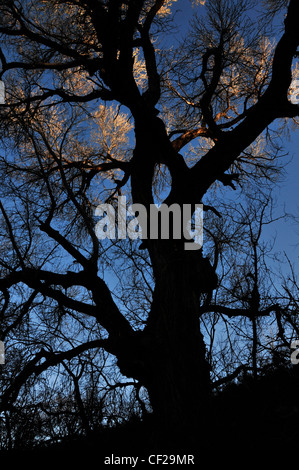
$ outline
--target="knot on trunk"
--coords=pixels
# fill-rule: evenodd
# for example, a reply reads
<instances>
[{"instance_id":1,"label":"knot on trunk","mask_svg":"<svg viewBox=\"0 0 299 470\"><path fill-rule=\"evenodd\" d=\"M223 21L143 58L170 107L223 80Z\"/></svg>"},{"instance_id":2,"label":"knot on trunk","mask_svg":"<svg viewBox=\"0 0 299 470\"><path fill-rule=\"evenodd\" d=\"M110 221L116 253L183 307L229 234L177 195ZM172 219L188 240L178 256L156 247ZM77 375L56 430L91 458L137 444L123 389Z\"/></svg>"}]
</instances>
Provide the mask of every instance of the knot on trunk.
<instances>
[{"instance_id":1,"label":"knot on trunk","mask_svg":"<svg viewBox=\"0 0 299 470\"><path fill-rule=\"evenodd\" d=\"M149 360L153 355L154 350L151 338L143 331L137 331L127 337L109 338L109 352L117 357L117 364L122 374L127 377L135 379L144 384L146 380L145 380L148 373L148 368Z\"/></svg>"},{"instance_id":2,"label":"knot on trunk","mask_svg":"<svg viewBox=\"0 0 299 470\"><path fill-rule=\"evenodd\" d=\"M208 293L212 291L217 288L218 284L218 277L208 257L203 257L202 250L198 251L193 251L186 254L189 267L190 278L190 282L196 292L201 293Z\"/></svg>"}]
</instances>

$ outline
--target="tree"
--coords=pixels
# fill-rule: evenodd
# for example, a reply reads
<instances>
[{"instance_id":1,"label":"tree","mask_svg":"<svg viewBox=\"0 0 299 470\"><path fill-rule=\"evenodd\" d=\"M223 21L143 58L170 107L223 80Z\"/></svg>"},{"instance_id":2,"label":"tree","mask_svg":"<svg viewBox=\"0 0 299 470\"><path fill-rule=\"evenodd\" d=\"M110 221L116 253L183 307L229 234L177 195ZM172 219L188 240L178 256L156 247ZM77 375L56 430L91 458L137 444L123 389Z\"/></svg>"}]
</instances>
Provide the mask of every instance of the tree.
<instances>
[{"instance_id":1,"label":"tree","mask_svg":"<svg viewBox=\"0 0 299 470\"><path fill-rule=\"evenodd\" d=\"M166 0L136 0L131 2L115 0L22 1L5 0L0 7L0 19L2 76L6 83L7 103L1 106L2 178L1 276L3 339L19 327L31 353L22 358L22 370L7 384L2 397L2 409L9 407L23 386L31 377L97 348L117 358L117 365L131 386L147 390L152 408L163 430L176 429L181 437L192 423L204 430L211 390L210 368L202 330L202 314L214 308L202 309L203 298L209 302L218 282L214 267L202 250L184 250L184 239L148 239L145 244L98 240L95 231L95 208L101 202L117 203L116 195L126 194L134 204L141 204L149 211L155 200L153 189L170 182L169 195L159 194L166 204L189 205L193 209L206 198L213 201L205 204L206 214L219 215L212 196L221 184L227 189L245 181L274 181L279 148L272 123L298 117L299 107L288 99L299 39L297 24L299 5L295 0L289 2L283 32L275 47L267 37L267 25L249 17L257 2L226 0L198 2L199 15L193 21L190 35L174 53L158 42L172 25L169 20L173 1ZM115 295L106 274L114 268L123 290ZM71 368L68 372L78 386L78 377ZM284 5L271 3L271 8L280 12ZM123 258L129 267L122 273ZM258 280L253 272L253 289Z\"/></svg>"}]
</instances>

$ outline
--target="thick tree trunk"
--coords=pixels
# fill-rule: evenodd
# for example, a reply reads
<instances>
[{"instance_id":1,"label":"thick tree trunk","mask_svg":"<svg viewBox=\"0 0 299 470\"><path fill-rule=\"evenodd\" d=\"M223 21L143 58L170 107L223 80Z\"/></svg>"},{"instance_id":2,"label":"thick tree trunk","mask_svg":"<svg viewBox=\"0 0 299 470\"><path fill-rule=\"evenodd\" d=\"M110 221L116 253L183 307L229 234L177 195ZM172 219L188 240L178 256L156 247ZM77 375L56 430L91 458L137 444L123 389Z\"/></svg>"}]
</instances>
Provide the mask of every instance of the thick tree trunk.
<instances>
[{"instance_id":1,"label":"thick tree trunk","mask_svg":"<svg viewBox=\"0 0 299 470\"><path fill-rule=\"evenodd\" d=\"M145 334L150 336L156 348L152 357L148 359L148 368L145 379L152 406L159 425L159 429L168 433L172 431L173 437L180 439L184 436L188 439L188 434L193 435L195 427L199 431L205 427L210 393L210 383L209 366L206 360L205 346L200 328L199 317L199 303L200 287L194 277L195 269L189 261L190 254L181 253L173 256L166 262L164 257L160 259L161 265L160 274L156 281L156 286L153 304Z\"/></svg>"},{"instance_id":2,"label":"thick tree trunk","mask_svg":"<svg viewBox=\"0 0 299 470\"><path fill-rule=\"evenodd\" d=\"M156 277L156 285L152 307L146 328L130 340L125 343L123 349L117 353L119 367L124 375L135 378L147 388L152 406L157 441L162 445L171 445L175 446L188 444L191 437L198 441L206 431L206 425L209 418L210 384L210 369L206 359L206 353L205 346L199 323L199 299L201 287L198 283L199 277L195 274L198 270L194 264L199 259L203 269L208 267L201 256L183 252L160 257L160 268ZM201 274L210 279L210 271ZM212 282L209 287L213 288ZM211 280L215 282L213 276Z\"/></svg>"},{"instance_id":3,"label":"thick tree trunk","mask_svg":"<svg viewBox=\"0 0 299 470\"><path fill-rule=\"evenodd\" d=\"M210 392L209 368L205 355L205 347L199 324L199 294L207 289L202 287L211 274L205 270L209 267L199 252L183 251L183 241L148 240L147 244L152 262L155 281L155 289L152 307L145 330L136 334L136 342L131 341L131 353L128 355L128 345L124 346L124 355L118 364L125 375L137 378L148 390L157 426L157 431L176 437L178 441L189 433L194 435L194 427L204 428ZM188 170L172 147L167 136L163 123L155 117L142 117L136 124L136 147L134 157L134 170L131 176L133 201L148 206L152 203L152 179L155 163L164 162L169 166L172 177L172 202L184 203L184 183ZM213 289L215 284L208 282L208 288Z\"/></svg>"}]
</instances>

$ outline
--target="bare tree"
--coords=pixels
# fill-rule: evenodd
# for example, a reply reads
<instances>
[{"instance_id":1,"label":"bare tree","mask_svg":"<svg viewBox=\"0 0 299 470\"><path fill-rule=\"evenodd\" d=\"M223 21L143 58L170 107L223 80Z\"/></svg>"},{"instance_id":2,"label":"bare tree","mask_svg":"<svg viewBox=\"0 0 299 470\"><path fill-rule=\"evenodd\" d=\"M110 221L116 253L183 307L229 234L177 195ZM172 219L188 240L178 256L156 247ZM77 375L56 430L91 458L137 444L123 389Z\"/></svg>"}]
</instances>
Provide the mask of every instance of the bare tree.
<instances>
[{"instance_id":1,"label":"bare tree","mask_svg":"<svg viewBox=\"0 0 299 470\"><path fill-rule=\"evenodd\" d=\"M5 0L0 7L0 20L2 76L7 85L7 104L1 106L1 132L3 148L1 162L1 276L3 339L19 326L28 332L26 347L32 351L21 362L21 370L7 385L2 398L2 408L7 409L30 378L87 352L99 348L116 358L121 373L129 379L129 385L146 387L155 416L168 429L178 429L183 435L186 426L196 423L203 432L211 391L210 368L202 329L202 302L218 285L215 267L201 251L184 251L184 240L148 240L140 253L124 242L99 241L96 235L94 211L98 203L108 201L115 205L117 195L126 194L132 202L148 209L154 202L153 186L157 186L162 173L162 187L171 180L164 203L195 206L224 186L227 191L246 180L273 181L279 149L272 123L278 120L285 126L286 120L298 117L298 106L289 100L294 60L299 42L297 23L299 4L294 0L289 2L282 35L275 46L271 44L261 23L248 17L256 3L249 1L219 0L200 4L188 38L174 55L167 54L158 41L167 31L173 1L136 0L131 2L114 0L24 1ZM254 270L244 274L243 285L250 284L246 309L238 308L239 315L246 318L250 309L253 331L253 358L257 357L257 318L266 314L257 297L258 276L255 232L249 224ZM87 431L89 424L79 391L80 373L64 364L72 380L83 425ZM111 279L106 275L117 272L122 290L114 294ZM213 203L205 206L207 216L219 212ZM231 308L223 305L221 314L231 317ZM122 276L121 268L124 255L129 266ZM252 369L258 369L255 358Z\"/></svg>"}]
</instances>

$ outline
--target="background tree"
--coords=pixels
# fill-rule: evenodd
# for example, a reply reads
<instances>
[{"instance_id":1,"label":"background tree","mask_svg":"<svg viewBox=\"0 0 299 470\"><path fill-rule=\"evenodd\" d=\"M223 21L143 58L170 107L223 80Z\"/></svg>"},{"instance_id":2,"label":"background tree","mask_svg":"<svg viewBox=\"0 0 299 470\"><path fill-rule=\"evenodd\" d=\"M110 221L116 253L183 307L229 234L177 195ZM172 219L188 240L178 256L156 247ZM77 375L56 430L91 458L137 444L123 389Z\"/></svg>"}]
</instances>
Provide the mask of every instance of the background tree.
<instances>
[{"instance_id":1,"label":"background tree","mask_svg":"<svg viewBox=\"0 0 299 470\"><path fill-rule=\"evenodd\" d=\"M204 201L208 222L220 214L216 196L221 190L225 197L238 184L275 183L280 144L274 121L285 127L286 120L298 117L298 106L288 100L299 39L297 24L299 6L295 0L289 2L282 33L276 46L269 39L269 23L256 20L260 2L223 0L201 2L187 38L174 52L163 41L170 27L171 1L71 0L67 1L5 0L0 7L0 20L2 76L7 86L7 103L1 110L2 155L1 160L1 246L2 338L8 345L7 361L11 364L3 373L2 409L7 412L20 393L28 388L34 393L35 379L48 376L50 383L55 373L61 382L65 374L72 387L82 429L88 434L93 418L87 414L89 394L83 378L88 377L95 389L92 396L106 386L111 391L131 386L139 398L139 407L144 408L139 393L143 386L162 430L176 429L180 437L193 422L204 432L211 392L211 358L207 354L203 328L208 312L212 320L210 328L216 328L212 314L250 318L252 335L245 339L251 344L252 368L255 375L258 371L258 317L278 313L272 301L261 303L260 256L257 248L262 220L256 209L256 227L247 221L249 251L241 269L229 271L230 299L222 295L221 306L215 306L212 293L219 284L216 275L219 234L208 229L216 245L209 251L185 251L184 240L148 240L142 251L139 242L98 240L95 231L95 207L102 202L116 203L116 195L127 194L130 201L149 208L157 196L167 204L194 205ZM122 378L109 368L115 359ZM285 6L271 2L272 13ZM231 311L234 298L237 310ZM102 420L102 410L95 419Z\"/></svg>"}]
</instances>

